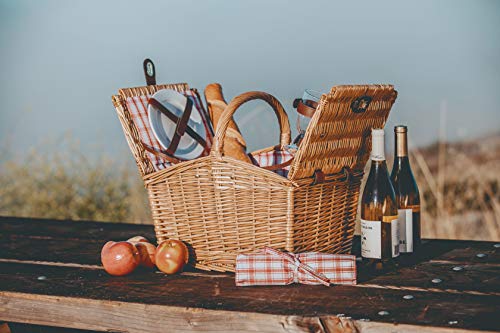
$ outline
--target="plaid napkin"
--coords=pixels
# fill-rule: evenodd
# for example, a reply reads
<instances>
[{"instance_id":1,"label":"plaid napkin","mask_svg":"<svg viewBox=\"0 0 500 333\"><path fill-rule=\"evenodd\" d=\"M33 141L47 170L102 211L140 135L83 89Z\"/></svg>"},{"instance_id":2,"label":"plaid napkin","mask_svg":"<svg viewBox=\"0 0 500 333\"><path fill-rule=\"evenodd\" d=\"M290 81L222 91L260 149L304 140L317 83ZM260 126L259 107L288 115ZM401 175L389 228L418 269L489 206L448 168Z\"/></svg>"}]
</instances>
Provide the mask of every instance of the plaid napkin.
<instances>
[{"instance_id":1,"label":"plaid napkin","mask_svg":"<svg viewBox=\"0 0 500 333\"><path fill-rule=\"evenodd\" d=\"M271 248L266 248L263 252L256 254L241 254L237 256L236 263L236 286L243 286L268 285L287 285L293 283L298 283L314 285L321 284L328 286L331 284L356 285L356 265L355 256L351 255L337 254L332 254L313 252L296 254L281 252Z\"/></svg>"},{"instance_id":2,"label":"plaid napkin","mask_svg":"<svg viewBox=\"0 0 500 333\"><path fill-rule=\"evenodd\" d=\"M159 151L164 149L162 147L156 138L149 122L147 106L148 108L148 100L153 95L144 95L140 96L129 97L125 100L132 119L137 129L142 142ZM191 90L180 92L191 100L203 119L205 124L208 124L208 119L200 100L199 99L197 94ZM160 157L148 152L149 158L157 170L164 169L172 165L171 163Z\"/></svg>"},{"instance_id":3,"label":"plaid napkin","mask_svg":"<svg viewBox=\"0 0 500 333\"><path fill-rule=\"evenodd\" d=\"M253 164L260 167L267 167L276 165L281 164L287 162L295 156L293 154L285 150L271 150L273 151L262 152L254 155L250 155ZM290 167L289 165L281 169L274 170L274 172L284 177L287 177Z\"/></svg>"}]
</instances>

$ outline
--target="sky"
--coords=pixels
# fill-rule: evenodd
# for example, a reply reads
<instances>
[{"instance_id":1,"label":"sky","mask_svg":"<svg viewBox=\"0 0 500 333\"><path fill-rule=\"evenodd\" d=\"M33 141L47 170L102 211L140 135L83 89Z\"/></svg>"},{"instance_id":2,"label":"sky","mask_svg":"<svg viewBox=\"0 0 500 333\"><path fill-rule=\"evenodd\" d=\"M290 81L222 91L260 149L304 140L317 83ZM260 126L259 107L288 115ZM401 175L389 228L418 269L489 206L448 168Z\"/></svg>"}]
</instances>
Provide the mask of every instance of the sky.
<instances>
[{"instance_id":1,"label":"sky","mask_svg":"<svg viewBox=\"0 0 500 333\"><path fill-rule=\"evenodd\" d=\"M145 85L141 62L148 57L155 61L158 83L186 82L202 91L210 82L220 82L227 100L250 89L270 92L282 102L294 127L296 115L291 102L307 88L325 92L336 84L393 83L399 93L386 128L401 123L409 126L411 144L427 145L438 138L441 123L447 140L460 140L499 131L500 125L500 1L475 0L409 1L226 1L218 0L196 1L132 1L0 0L0 141L22 154L31 147L72 137L88 155L105 154L118 158L131 157L110 97L120 88ZM273 145L278 140L276 119L269 108L258 102L252 102L237 113L236 118L251 150Z\"/></svg>"}]
</instances>

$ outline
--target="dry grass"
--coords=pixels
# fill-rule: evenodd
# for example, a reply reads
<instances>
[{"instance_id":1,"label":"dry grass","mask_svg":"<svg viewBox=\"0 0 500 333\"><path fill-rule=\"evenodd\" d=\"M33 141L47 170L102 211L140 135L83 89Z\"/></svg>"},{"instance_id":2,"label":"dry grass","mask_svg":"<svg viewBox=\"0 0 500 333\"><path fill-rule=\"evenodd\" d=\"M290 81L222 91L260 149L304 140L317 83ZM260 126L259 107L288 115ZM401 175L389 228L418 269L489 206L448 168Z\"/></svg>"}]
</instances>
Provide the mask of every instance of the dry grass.
<instances>
[{"instance_id":1,"label":"dry grass","mask_svg":"<svg viewBox=\"0 0 500 333\"><path fill-rule=\"evenodd\" d=\"M50 147L50 151L44 152L36 148L23 158L15 158L4 149L0 157L0 215L25 216L63 219L108 221L112 222L125 221L133 223L151 223L146 193L136 169L129 164L121 164L103 157L90 161L81 153L78 145L53 145L45 143L44 147ZM500 143L500 134L468 142L449 144L441 143L424 148L411 150L411 163L421 191L423 236L429 238L445 238L491 240L500 240Z\"/></svg>"},{"instance_id":2,"label":"dry grass","mask_svg":"<svg viewBox=\"0 0 500 333\"><path fill-rule=\"evenodd\" d=\"M147 200L145 191L137 173L128 166L123 166L104 157L99 158L91 162L81 153L78 146L65 146L52 145L50 151L44 151L40 148L31 150L26 157L21 158L11 157L6 160L10 154L4 149L0 163L0 215L80 220L94 220L114 222L127 221L137 223L146 223L150 220Z\"/></svg>"},{"instance_id":3,"label":"dry grass","mask_svg":"<svg viewBox=\"0 0 500 333\"><path fill-rule=\"evenodd\" d=\"M449 144L441 142L422 149L415 149L411 151L412 166L421 191L423 236L429 238L469 239L499 241L500 237L500 171L500 133L472 141Z\"/></svg>"}]
</instances>

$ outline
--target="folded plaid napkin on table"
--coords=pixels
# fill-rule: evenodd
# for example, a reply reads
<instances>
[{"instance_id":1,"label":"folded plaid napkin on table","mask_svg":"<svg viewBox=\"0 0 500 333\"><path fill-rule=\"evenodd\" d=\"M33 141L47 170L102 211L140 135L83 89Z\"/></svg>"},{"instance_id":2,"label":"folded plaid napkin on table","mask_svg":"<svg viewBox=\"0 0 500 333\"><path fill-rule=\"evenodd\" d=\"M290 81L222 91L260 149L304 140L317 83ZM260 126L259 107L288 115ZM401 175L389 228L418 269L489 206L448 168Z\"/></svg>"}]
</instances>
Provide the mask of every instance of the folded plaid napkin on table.
<instances>
[{"instance_id":1,"label":"folded plaid napkin on table","mask_svg":"<svg viewBox=\"0 0 500 333\"><path fill-rule=\"evenodd\" d=\"M331 284L356 285L356 259L354 255L336 254L331 254L314 252L295 254L291 253L281 252L271 248L266 248L262 252L254 254L241 254L237 256L236 263L236 286L243 286L270 285L285 285L293 283L312 284L323 284L327 286Z\"/></svg>"}]
</instances>

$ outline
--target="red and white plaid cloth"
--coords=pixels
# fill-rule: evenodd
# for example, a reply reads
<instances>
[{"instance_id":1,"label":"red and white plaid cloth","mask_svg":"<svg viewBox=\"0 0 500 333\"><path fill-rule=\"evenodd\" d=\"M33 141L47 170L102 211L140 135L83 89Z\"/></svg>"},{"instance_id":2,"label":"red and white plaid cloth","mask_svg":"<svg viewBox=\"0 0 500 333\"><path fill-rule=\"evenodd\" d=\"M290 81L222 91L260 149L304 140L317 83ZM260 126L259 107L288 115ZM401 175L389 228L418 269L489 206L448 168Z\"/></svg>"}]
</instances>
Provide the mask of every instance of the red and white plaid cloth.
<instances>
[{"instance_id":1,"label":"red and white plaid cloth","mask_svg":"<svg viewBox=\"0 0 500 333\"><path fill-rule=\"evenodd\" d=\"M236 286L243 286L270 285L287 285L295 282L310 285L323 284L328 286L331 284L356 285L356 259L354 255L336 254L332 254L313 252L296 254L281 252L271 248L266 248L262 253L254 254L241 254L237 256L236 263Z\"/></svg>"},{"instance_id":2,"label":"red and white plaid cloth","mask_svg":"<svg viewBox=\"0 0 500 333\"><path fill-rule=\"evenodd\" d=\"M250 155L253 164L260 167L267 167L288 162L288 161L294 157L294 155L288 151L284 150L271 150L273 151L264 152L254 155ZM288 165L283 168L275 170L274 172L284 177L287 177L291 165Z\"/></svg>"},{"instance_id":3,"label":"red and white plaid cloth","mask_svg":"<svg viewBox=\"0 0 500 333\"><path fill-rule=\"evenodd\" d=\"M140 96L129 97L125 100L132 119L137 129L142 142L159 151L163 149L162 147L156 138L149 122L147 106L148 108L148 100L153 95L144 95ZM190 99L200 114L205 124L208 124L208 118L200 101L197 94L191 90L186 91L180 92ZM171 163L160 157L148 152L149 158L157 170L164 169L171 165ZM207 133L210 131L207 128Z\"/></svg>"}]
</instances>

